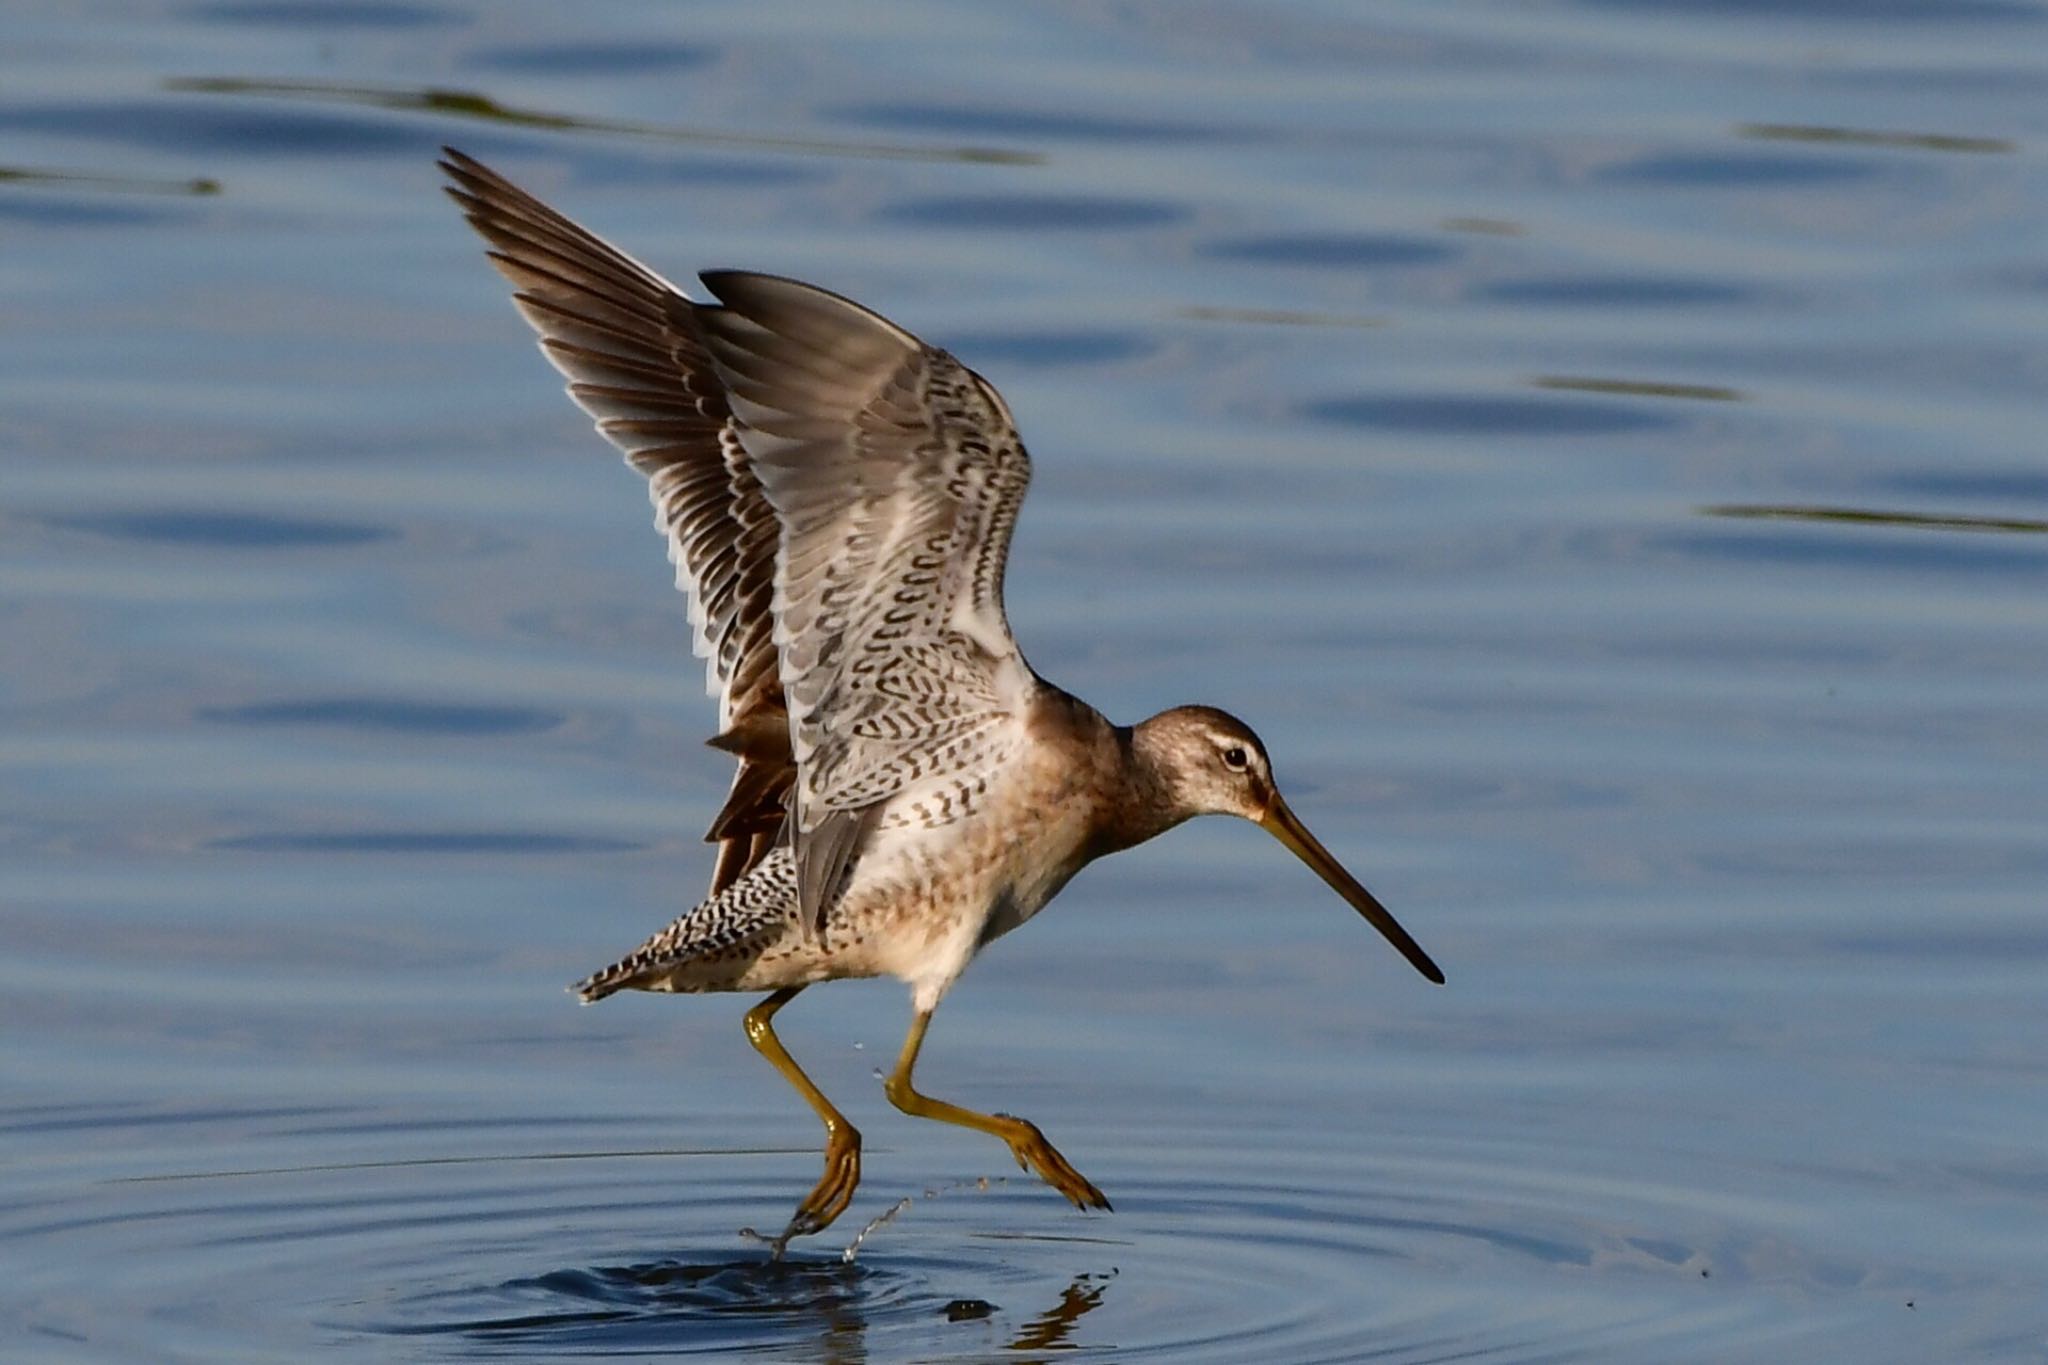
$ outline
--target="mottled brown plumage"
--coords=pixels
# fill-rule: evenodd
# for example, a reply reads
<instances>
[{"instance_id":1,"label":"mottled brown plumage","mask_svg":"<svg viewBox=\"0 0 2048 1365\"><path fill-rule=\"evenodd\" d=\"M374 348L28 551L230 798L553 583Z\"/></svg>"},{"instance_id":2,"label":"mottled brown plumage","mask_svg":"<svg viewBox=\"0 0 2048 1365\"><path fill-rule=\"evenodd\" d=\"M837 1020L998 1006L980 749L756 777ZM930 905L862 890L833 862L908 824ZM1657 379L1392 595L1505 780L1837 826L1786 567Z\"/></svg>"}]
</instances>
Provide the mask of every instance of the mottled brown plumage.
<instances>
[{"instance_id":1,"label":"mottled brown plumage","mask_svg":"<svg viewBox=\"0 0 2048 1365\"><path fill-rule=\"evenodd\" d=\"M1234 814L1262 824L1314 869L1431 980L1443 980L1431 959L1307 831L1276 790L1265 748L1244 723L1214 708L1186 705L1123 728L1035 674L1011 637L1001 598L1008 547L1031 467L1003 398L957 359L848 299L788 279L726 271L701 276L716 303L700 303L472 160L449 150L451 189L575 398L647 478L721 715L713 745L737 759L733 786L708 835L721 845L709 898L575 989L587 1003L620 992L771 991L747 1016L749 1038L808 1100L827 1128L826 1172L777 1243L824 1228L845 1209L859 1178L859 1136L781 1047L771 1019L799 990L824 979L894 975L911 985L915 1021L884 1092L903 1111L990 1132L1080 1207L1108 1203L1027 1121L962 1109L918 1094L910 1079L932 1012L976 952L1034 916L1088 861L1150 839L1196 814Z\"/></svg>"}]
</instances>

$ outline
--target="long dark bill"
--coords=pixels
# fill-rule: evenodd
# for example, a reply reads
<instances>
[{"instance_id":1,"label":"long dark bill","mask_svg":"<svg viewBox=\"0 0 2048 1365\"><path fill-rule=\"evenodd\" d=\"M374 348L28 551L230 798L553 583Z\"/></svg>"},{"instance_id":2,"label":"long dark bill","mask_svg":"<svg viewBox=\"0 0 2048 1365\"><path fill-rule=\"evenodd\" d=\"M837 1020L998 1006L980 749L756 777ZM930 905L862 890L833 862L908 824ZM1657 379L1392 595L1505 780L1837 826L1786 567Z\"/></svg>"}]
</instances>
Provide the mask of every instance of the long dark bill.
<instances>
[{"instance_id":1,"label":"long dark bill","mask_svg":"<svg viewBox=\"0 0 2048 1365\"><path fill-rule=\"evenodd\" d=\"M1313 835L1276 792L1264 818L1259 823L1301 859L1381 933L1420 973L1433 983L1444 984L1445 976L1431 958L1371 893L1359 883Z\"/></svg>"}]
</instances>

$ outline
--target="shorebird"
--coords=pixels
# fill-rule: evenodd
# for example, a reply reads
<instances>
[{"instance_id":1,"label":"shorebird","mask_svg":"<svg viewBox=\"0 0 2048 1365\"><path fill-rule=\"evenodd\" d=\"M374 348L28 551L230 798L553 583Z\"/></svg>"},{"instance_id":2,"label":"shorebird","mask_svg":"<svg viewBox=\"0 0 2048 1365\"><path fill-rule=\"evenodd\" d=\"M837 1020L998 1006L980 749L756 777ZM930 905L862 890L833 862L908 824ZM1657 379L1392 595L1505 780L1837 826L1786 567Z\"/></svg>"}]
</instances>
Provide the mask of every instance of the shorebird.
<instances>
[{"instance_id":1,"label":"shorebird","mask_svg":"<svg viewBox=\"0 0 2048 1365\"><path fill-rule=\"evenodd\" d=\"M1086 864L1204 814L1239 815L1272 832L1434 983L1445 979L1433 960L1301 822L1278 791L1266 747L1245 723L1211 706L1180 706L1125 727L1035 674L1011 637L1002 598L1006 556L1031 469L1007 404L991 384L947 353L847 298L791 279L734 270L699 275L714 302L701 302L469 157L444 148L449 193L481 236L545 354L599 430L646 479L720 715L714 745L738 760L729 796L706 836L719 847L707 898L630 953L572 987L586 1004L619 992L770 992L744 1016L747 1037L814 1109L826 1129L825 1171L774 1245L825 1229L847 1208L860 1177L860 1134L785 1051L772 1026L776 1013L814 982L890 975L909 984L913 1019L884 1094L900 1111L989 1133L1078 1208L1110 1204L1026 1119L965 1109L918 1092L912 1074L935 1009L978 951L1031 918Z\"/></svg>"}]
</instances>

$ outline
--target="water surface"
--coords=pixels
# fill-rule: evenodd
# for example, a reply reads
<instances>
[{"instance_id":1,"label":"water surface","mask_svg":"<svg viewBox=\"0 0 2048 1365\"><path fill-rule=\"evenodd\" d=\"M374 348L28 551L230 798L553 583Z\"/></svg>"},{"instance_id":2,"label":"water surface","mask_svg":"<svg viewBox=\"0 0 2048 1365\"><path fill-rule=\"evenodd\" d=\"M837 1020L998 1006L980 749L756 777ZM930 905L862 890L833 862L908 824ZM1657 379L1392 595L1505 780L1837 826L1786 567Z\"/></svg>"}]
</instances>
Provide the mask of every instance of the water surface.
<instances>
[{"instance_id":1,"label":"water surface","mask_svg":"<svg viewBox=\"0 0 2048 1365\"><path fill-rule=\"evenodd\" d=\"M187 1361L688 1355L786 1360L2039 1361L2048 1350L2048 689L2046 9L2031 1L1844 3L917 6L201 3L28 5L0 20L0 760L0 1335L10 1359ZM786 1041L868 1135L867 1181L845 1220L781 1267L736 1230L777 1226L817 1173L816 1125L740 1035L738 999L622 999L579 1012L560 989L688 906L710 871L698 833L724 793L681 611L641 491L558 392L431 168L442 142L487 159L674 277L734 265L807 277L873 303L990 375L1017 410L1038 470L1013 557L1011 618L1035 666L1120 719L1207 699L1258 725L1300 810L1447 968L1432 990L1256 829L1205 821L1100 867L976 966L941 1012L919 1077L934 1094L1034 1118L1118 1206L1078 1215L980 1136L900 1118L879 1093L907 1014L894 983L833 985L783 1015Z\"/></svg>"}]
</instances>

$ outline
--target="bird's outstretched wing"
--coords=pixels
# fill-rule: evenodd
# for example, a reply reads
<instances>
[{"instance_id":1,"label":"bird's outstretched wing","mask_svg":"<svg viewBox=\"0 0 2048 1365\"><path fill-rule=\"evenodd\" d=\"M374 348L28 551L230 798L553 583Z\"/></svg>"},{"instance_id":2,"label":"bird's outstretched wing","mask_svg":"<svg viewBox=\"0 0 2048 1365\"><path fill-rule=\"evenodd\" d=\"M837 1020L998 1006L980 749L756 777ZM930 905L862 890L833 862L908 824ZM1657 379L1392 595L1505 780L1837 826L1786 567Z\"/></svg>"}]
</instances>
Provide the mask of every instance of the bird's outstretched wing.
<instances>
[{"instance_id":1,"label":"bird's outstretched wing","mask_svg":"<svg viewBox=\"0 0 2048 1365\"><path fill-rule=\"evenodd\" d=\"M967 790L1020 745L1033 677L1010 633L1002 605L1003 568L1031 468L1005 403L990 385L950 356L848 299L795 281L742 272L711 272L701 278L723 306L698 308L699 326L745 450L782 527L775 586L775 634L798 774L792 815L800 898L808 923L816 923L877 812L893 797L930 791L925 823L942 823L951 790Z\"/></svg>"},{"instance_id":2,"label":"bird's outstretched wing","mask_svg":"<svg viewBox=\"0 0 2048 1365\"><path fill-rule=\"evenodd\" d=\"M657 527L666 537L679 588L686 593L696 652L707 659L707 688L719 702L720 745L739 757L732 793L707 836L723 845L711 888L714 895L760 860L779 830L795 775L774 637L772 602L779 528L736 431L725 394L697 333L695 307L674 285L467 156L444 148L449 193L490 246L489 259L515 286L514 302L539 335L542 352L568 379L568 392L649 483Z\"/></svg>"},{"instance_id":3,"label":"bird's outstretched wing","mask_svg":"<svg viewBox=\"0 0 2048 1365\"><path fill-rule=\"evenodd\" d=\"M795 281L736 271L703 275L718 305L695 304L672 284L461 153L446 151L451 193L481 236L574 398L648 480L722 716L718 744L741 759L733 790L710 835L724 841L714 894L761 860L787 814L805 920L816 926L882 806L895 796L928 797L915 818L938 824L971 806L971 791L1020 744L1033 677L1010 634L1002 605L1003 566L1031 468L1006 406L992 387L949 355L845 298Z\"/></svg>"}]
</instances>

